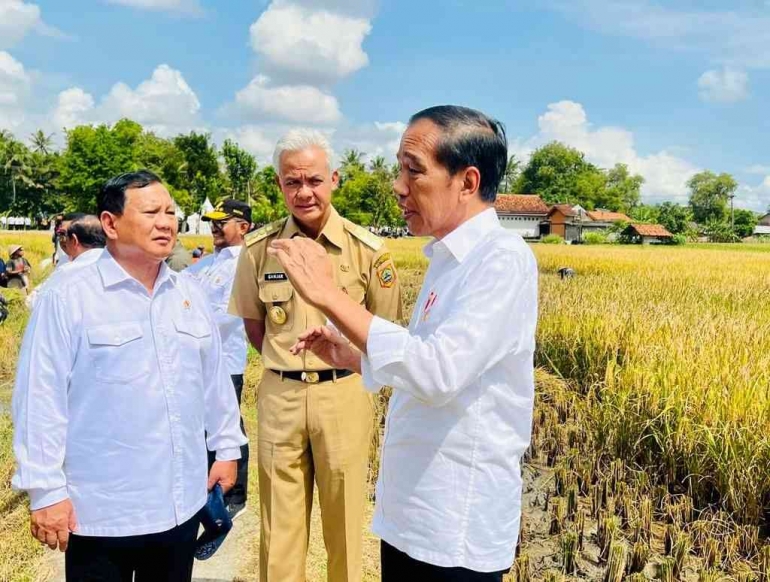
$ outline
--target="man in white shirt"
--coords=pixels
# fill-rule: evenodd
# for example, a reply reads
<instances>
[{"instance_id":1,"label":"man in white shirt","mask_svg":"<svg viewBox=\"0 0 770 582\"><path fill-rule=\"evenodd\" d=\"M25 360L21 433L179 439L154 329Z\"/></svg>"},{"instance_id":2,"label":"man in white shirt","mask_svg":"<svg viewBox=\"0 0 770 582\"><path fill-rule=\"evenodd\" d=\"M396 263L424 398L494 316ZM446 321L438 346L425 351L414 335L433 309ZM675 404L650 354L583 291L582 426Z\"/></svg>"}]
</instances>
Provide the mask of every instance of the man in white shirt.
<instances>
[{"instance_id":1,"label":"man in white shirt","mask_svg":"<svg viewBox=\"0 0 770 582\"><path fill-rule=\"evenodd\" d=\"M222 340L222 349L226 367L232 381L237 399L240 406L244 381L244 373L247 361L247 342L243 319L229 314L228 307L238 262L245 236L251 228L251 207L244 202L233 199L224 199L212 211L202 216L202 220L210 222L214 249L214 253L206 256L182 272L196 279L207 294ZM246 509L248 478L249 448L247 443L241 447L241 457L238 462L238 472L235 485L225 496L226 509L233 520ZM210 452L210 464L215 460ZM242 417L240 429L244 429Z\"/></svg>"},{"instance_id":2,"label":"man in white shirt","mask_svg":"<svg viewBox=\"0 0 770 582\"><path fill-rule=\"evenodd\" d=\"M198 284L171 271L164 263L176 240L176 221L172 199L156 175L143 171L121 175L109 181L98 196L99 215L107 238L107 248L95 264L65 273L40 300L30 319L21 350L13 399L14 447L18 467L11 484L30 494L32 535L52 549L66 551L67 582L93 580L190 582L200 511L215 483L227 490L234 484L240 448L247 440L240 429L238 406L222 356L220 336L207 300ZM216 451L217 461L208 471L207 448Z\"/></svg>"},{"instance_id":3,"label":"man in white shirt","mask_svg":"<svg viewBox=\"0 0 770 582\"><path fill-rule=\"evenodd\" d=\"M408 330L383 320L351 301L334 286L325 252L307 239L275 240L270 252L280 260L295 289L311 304L324 312L337 329L322 327L305 331L293 350L309 349L333 366L361 370L368 389L392 386L380 467L373 530L382 539L382 579L386 582L405 580L500 580L513 562L521 515L520 460L530 441L534 385L533 356L537 309L537 268L533 255L521 237L500 226L494 207L496 191L506 165L507 143L503 125L481 113L464 107L439 106L414 115L402 138L398 155L400 173L393 186L411 234L435 238L424 250L431 261Z\"/></svg>"},{"instance_id":4,"label":"man in white shirt","mask_svg":"<svg viewBox=\"0 0 770 582\"><path fill-rule=\"evenodd\" d=\"M25 302L29 309L33 309L42 294L56 284L62 274L70 270L83 268L95 262L101 255L106 243L106 238L98 217L80 213L65 216L57 240L68 257L69 261L63 264L51 274L45 282L30 293Z\"/></svg>"}]
</instances>

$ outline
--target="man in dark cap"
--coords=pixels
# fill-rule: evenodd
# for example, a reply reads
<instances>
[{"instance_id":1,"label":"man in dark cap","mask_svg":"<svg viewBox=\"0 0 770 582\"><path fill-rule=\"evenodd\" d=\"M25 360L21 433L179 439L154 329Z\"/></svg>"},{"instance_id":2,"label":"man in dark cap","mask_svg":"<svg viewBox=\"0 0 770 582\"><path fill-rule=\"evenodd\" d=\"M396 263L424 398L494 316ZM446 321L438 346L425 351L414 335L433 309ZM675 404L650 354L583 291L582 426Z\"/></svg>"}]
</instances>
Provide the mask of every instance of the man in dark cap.
<instances>
[{"instance_id":1,"label":"man in dark cap","mask_svg":"<svg viewBox=\"0 0 770 582\"><path fill-rule=\"evenodd\" d=\"M234 199L225 199L212 211L203 215L202 220L210 222L214 249L214 253L203 257L183 272L198 280L208 297L222 340L223 355L227 370L231 377L239 404L241 400L247 352L247 343L243 320L227 313L238 261L245 237L251 227L251 209L248 204ZM235 486L225 496L225 505L232 519L245 511L247 496L249 449L247 443L241 447L241 457L238 463L238 474Z\"/></svg>"}]
</instances>

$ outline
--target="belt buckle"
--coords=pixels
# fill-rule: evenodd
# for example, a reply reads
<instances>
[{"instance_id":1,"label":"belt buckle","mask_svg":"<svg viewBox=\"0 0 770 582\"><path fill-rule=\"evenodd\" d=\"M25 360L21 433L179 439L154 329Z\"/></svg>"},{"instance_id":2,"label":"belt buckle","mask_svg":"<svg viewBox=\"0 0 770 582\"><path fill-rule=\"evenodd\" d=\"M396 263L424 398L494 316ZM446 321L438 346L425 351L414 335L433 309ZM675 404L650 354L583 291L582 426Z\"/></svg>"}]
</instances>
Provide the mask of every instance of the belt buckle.
<instances>
[{"instance_id":1,"label":"belt buckle","mask_svg":"<svg viewBox=\"0 0 770 582\"><path fill-rule=\"evenodd\" d=\"M301 378L303 382L310 384L315 384L319 383L320 377L317 372L302 372Z\"/></svg>"}]
</instances>

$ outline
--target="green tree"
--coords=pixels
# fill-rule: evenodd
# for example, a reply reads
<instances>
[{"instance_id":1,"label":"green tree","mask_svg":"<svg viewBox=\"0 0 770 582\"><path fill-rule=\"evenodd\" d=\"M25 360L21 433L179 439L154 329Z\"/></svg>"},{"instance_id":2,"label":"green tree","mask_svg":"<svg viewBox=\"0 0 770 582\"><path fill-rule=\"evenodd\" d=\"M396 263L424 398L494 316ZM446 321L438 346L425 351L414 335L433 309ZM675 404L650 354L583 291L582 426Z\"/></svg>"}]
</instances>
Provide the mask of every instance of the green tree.
<instances>
[{"instance_id":1,"label":"green tree","mask_svg":"<svg viewBox=\"0 0 770 582\"><path fill-rule=\"evenodd\" d=\"M370 164L370 172L362 167L355 167L354 171L350 172L348 178L334 194L333 200L335 207L342 215L356 223L368 226L393 226L401 224L400 214L392 188L393 177L391 171L383 157L376 157Z\"/></svg>"},{"instance_id":2,"label":"green tree","mask_svg":"<svg viewBox=\"0 0 770 582\"><path fill-rule=\"evenodd\" d=\"M136 145L142 135L142 126L130 120L121 120L111 127L106 125L92 126L85 125L77 127L67 132L67 146L62 154L60 163L59 188L68 195L63 206L64 211L76 210L86 212L93 212L96 208L96 194L107 180L121 173L138 170L141 166L136 159Z\"/></svg>"},{"instance_id":3,"label":"green tree","mask_svg":"<svg viewBox=\"0 0 770 582\"><path fill-rule=\"evenodd\" d=\"M229 181L231 197L251 202L252 186L257 168L257 163L254 157L246 151L241 148L233 141L228 139L224 142L221 153L225 163L225 170Z\"/></svg>"},{"instance_id":4,"label":"green tree","mask_svg":"<svg viewBox=\"0 0 770 582\"><path fill-rule=\"evenodd\" d=\"M522 162L517 158L515 154L511 154L508 159L506 164L506 168L498 189L498 193L511 193L518 181L521 173Z\"/></svg>"},{"instance_id":5,"label":"green tree","mask_svg":"<svg viewBox=\"0 0 770 582\"><path fill-rule=\"evenodd\" d=\"M269 165L263 168L256 173L254 182L256 198L252 204L252 212L253 222L258 225L274 221L288 215L288 210L285 204L283 195L277 181L277 175L273 167Z\"/></svg>"},{"instance_id":6,"label":"green tree","mask_svg":"<svg viewBox=\"0 0 770 582\"><path fill-rule=\"evenodd\" d=\"M34 152L46 155L53 152L53 134L46 135L42 130L38 130L29 137L30 141L32 145L32 149Z\"/></svg>"},{"instance_id":7,"label":"green tree","mask_svg":"<svg viewBox=\"0 0 770 582\"><path fill-rule=\"evenodd\" d=\"M752 211L741 209L735 209L734 214L734 231L737 236L741 238L745 238L751 236L754 232L754 230L758 223L759 217Z\"/></svg>"},{"instance_id":8,"label":"green tree","mask_svg":"<svg viewBox=\"0 0 770 582\"><path fill-rule=\"evenodd\" d=\"M693 176L687 184L690 189L690 204L695 222L703 225L714 222L724 222L729 218L728 201L739 185L730 174L724 173L717 175L710 171L703 171Z\"/></svg>"},{"instance_id":9,"label":"green tree","mask_svg":"<svg viewBox=\"0 0 770 582\"><path fill-rule=\"evenodd\" d=\"M659 205L657 222L663 226L673 234L686 234L690 228L689 225L692 219L692 214L690 208L671 202L665 202Z\"/></svg>"},{"instance_id":10,"label":"green tree","mask_svg":"<svg viewBox=\"0 0 770 582\"><path fill-rule=\"evenodd\" d=\"M612 210L627 213L640 204L641 196L641 188L645 180L641 175L633 175L629 173L628 165L619 163L612 168L606 171L606 178L605 189L602 195L606 201L597 206Z\"/></svg>"},{"instance_id":11,"label":"green tree","mask_svg":"<svg viewBox=\"0 0 770 582\"><path fill-rule=\"evenodd\" d=\"M550 204L559 203L576 203L577 180L588 171L595 168L584 159L584 154L578 150L558 142L552 142L536 150L521 174L516 189L520 192L539 194L543 200Z\"/></svg>"},{"instance_id":12,"label":"green tree","mask_svg":"<svg viewBox=\"0 0 770 582\"><path fill-rule=\"evenodd\" d=\"M355 149L350 149L344 151L339 170L340 176L340 186L344 185L345 181L352 178L357 173L365 171L363 160L365 153Z\"/></svg>"},{"instance_id":13,"label":"green tree","mask_svg":"<svg viewBox=\"0 0 770 582\"><path fill-rule=\"evenodd\" d=\"M629 211L629 216L634 222L641 223L658 223L659 217L659 208L651 205L640 204Z\"/></svg>"},{"instance_id":14,"label":"green tree","mask_svg":"<svg viewBox=\"0 0 770 582\"><path fill-rule=\"evenodd\" d=\"M217 152L209 134L200 134L193 131L186 135L181 135L174 138L173 143L181 153L184 161L181 169L177 176L167 178L172 186L179 190L186 190L192 195L199 208L207 197L211 200L216 200L221 196L223 188L223 181L220 172Z\"/></svg>"}]
</instances>

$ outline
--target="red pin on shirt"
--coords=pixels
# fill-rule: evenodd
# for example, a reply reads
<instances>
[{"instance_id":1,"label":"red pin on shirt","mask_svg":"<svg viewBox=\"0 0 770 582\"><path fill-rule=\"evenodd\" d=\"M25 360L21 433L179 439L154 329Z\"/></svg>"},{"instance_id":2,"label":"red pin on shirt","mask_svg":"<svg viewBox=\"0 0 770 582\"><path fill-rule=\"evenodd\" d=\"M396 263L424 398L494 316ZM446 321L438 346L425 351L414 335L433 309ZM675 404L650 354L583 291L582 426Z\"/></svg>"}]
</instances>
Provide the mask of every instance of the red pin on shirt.
<instances>
[{"instance_id":1,"label":"red pin on shirt","mask_svg":"<svg viewBox=\"0 0 770 582\"><path fill-rule=\"evenodd\" d=\"M430 310L434 304L437 298L436 292L431 291L423 309L422 321L427 321L429 314Z\"/></svg>"}]
</instances>

